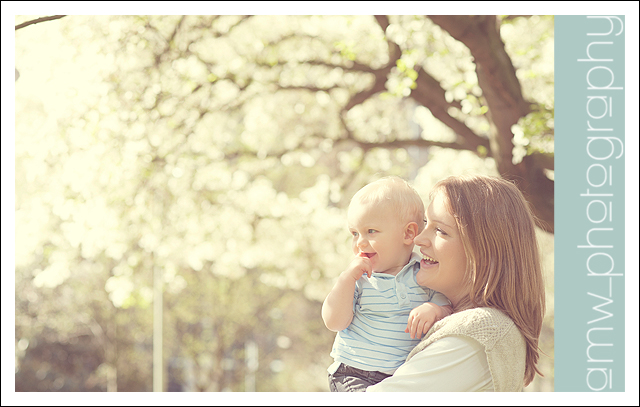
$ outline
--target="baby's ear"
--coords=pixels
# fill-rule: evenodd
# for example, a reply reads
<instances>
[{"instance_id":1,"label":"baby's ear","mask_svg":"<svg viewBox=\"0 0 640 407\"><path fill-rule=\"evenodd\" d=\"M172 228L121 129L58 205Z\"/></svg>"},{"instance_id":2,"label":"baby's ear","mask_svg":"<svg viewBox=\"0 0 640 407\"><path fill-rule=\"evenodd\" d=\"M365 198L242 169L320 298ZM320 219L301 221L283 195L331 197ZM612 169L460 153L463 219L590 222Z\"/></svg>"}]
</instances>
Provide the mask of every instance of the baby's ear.
<instances>
[{"instance_id":1,"label":"baby's ear","mask_svg":"<svg viewBox=\"0 0 640 407\"><path fill-rule=\"evenodd\" d=\"M413 244L414 237L415 238L418 234L418 227L417 223L413 222L409 222L405 227L404 234L404 243L407 244Z\"/></svg>"}]
</instances>

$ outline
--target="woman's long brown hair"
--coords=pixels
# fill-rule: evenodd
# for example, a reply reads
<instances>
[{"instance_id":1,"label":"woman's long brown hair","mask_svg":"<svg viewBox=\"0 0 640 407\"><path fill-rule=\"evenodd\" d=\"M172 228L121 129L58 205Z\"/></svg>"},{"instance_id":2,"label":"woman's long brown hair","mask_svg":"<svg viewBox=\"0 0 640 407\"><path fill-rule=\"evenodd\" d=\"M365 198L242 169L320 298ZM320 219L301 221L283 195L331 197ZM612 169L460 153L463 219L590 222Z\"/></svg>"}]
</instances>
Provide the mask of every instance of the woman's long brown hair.
<instances>
[{"instance_id":1,"label":"woman's long brown hair","mask_svg":"<svg viewBox=\"0 0 640 407\"><path fill-rule=\"evenodd\" d=\"M536 373L542 375L537 366L539 358L539 341L545 309L545 292L533 215L525 198L515 185L500 178L481 176L453 176L437 183L432 193L444 192L448 198L449 210L456 220L469 263L467 276L468 296L458 304L456 311L477 307L489 307L500 310L512 319L524 337L527 349L524 385L529 385Z\"/></svg>"}]
</instances>

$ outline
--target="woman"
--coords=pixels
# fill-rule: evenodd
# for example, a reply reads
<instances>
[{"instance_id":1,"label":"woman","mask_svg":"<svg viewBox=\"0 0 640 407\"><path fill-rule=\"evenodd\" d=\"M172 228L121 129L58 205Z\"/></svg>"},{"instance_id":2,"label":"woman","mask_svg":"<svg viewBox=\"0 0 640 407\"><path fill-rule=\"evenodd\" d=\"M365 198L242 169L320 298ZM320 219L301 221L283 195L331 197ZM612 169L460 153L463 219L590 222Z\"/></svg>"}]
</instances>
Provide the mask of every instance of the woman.
<instances>
[{"instance_id":1,"label":"woman","mask_svg":"<svg viewBox=\"0 0 640 407\"><path fill-rule=\"evenodd\" d=\"M431 202L426 211L426 225L424 231L414 239L423 257L417 277L418 283L445 294L454 306L454 314L434 324L422 341L409 355L406 362L393 375L374 386L369 387L366 391L520 391L540 372L537 367L539 355L538 341L545 309L544 287L534 226L534 218L521 192L510 182L497 178L481 176L462 177L457 176L445 179L436 184L430 196Z\"/></svg>"}]
</instances>

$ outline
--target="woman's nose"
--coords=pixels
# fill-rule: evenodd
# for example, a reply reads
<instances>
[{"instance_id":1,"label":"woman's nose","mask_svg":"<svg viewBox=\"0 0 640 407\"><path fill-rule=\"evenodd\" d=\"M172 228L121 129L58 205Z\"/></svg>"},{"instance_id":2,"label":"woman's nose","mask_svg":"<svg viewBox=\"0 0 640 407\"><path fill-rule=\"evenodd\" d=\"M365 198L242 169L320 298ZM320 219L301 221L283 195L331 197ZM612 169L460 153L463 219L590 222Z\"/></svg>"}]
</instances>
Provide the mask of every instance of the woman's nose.
<instances>
[{"instance_id":1,"label":"woman's nose","mask_svg":"<svg viewBox=\"0 0 640 407\"><path fill-rule=\"evenodd\" d=\"M426 230L425 228L421 233L414 238L414 244L418 245L419 246L427 246L430 242L430 241L427 237L426 232L425 234Z\"/></svg>"}]
</instances>

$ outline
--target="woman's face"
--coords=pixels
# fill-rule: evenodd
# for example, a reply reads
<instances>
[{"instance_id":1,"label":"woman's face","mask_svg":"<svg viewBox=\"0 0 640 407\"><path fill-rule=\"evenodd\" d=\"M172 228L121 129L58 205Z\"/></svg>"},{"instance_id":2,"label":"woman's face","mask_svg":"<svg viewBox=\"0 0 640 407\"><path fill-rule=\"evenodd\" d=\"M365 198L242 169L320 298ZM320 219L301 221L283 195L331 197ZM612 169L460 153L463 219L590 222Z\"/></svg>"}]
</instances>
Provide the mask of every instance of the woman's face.
<instances>
[{"instance_id":1,"label":"woman's face","mask_svg":"<svg viewBox=\"0 0 640 407\"><path fill-rule=\"evenodd\" d=\"M454 306L466 294L464 282L467 264L467 259L459 231L455 220L447 207L447 196L442 192L438 192L426 210L426 217L427 223L424 230L414 239L414 243L418 246L423 257L416 279L419 284L440 292L447 296Z\"/></svg>"}]
</instances>

